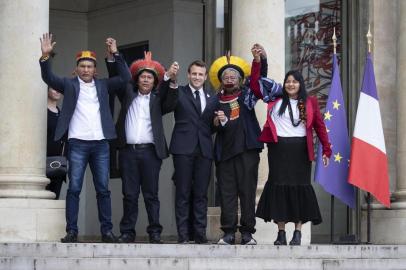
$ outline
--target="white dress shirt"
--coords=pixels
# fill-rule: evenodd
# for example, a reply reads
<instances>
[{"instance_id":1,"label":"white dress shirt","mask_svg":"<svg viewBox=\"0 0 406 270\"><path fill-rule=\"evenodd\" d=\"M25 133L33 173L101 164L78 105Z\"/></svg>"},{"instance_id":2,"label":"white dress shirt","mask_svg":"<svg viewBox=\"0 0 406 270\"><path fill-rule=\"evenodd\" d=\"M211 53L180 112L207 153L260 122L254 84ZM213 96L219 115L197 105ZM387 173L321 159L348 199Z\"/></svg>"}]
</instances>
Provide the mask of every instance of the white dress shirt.
<instances>
[{"instance_id":1,"label":"white dress shirt","mask_svg":"<svg viewBox=\"0 0 406 270\"><path fill-rule=\"evenodd\" d=\"M206 99L205 94L203 90L203 88L198 89L199 92L199 95L201 103L201 112L203 112L206 106ZM196 98L196 96L195 92L197 89L194 89L193 86L189 84L189 86L192 92L193 97Z\"/></svg>"},{"instance_id":2,"label":"white dress shirt","mask_svg":"<svg viewBox=\"0 0 406 270\"><path fill-rule=\"evenodd\" d=\"M271 116L276 128L277 136L284 137L302 137L306 136L306 130L305 126L302 121L297 127L293 127L289 114L289 109L287 108L282 116L278 115L282 103L282 99L275 104L271 113ZM298 100L290 99L291 104L294 123L297 123L299 120L299 109L297 106Z\"/></svg>"},{"instance_id":3,"label":"white dress shirt","mask_svg":"<svg viewBox=\"0 0 406 270\"><path fill-rule=\"evenodd\" d=\"M144 95L138 92L137 97L133 101L127 112L125 123L126 140L128 144L137 144L154 143L151 121L150 110L150 94Z\"/></svg>"},{"instance_id":4,"label":"white dress shirt","mask_svg":"<svg viewBox=\"0 0 406 270\"><path fill-rule=\"evenodd\" d=\"M92 82L88 83L85 82L78 77L80 89L78 98L76 106L70 122L69 127L68 138L74 138L84 140L100 140L105 139L103 132L101 120L100 108L100 104L98 99L97 92L94 80Z\"/></svg>"}]
</instances>

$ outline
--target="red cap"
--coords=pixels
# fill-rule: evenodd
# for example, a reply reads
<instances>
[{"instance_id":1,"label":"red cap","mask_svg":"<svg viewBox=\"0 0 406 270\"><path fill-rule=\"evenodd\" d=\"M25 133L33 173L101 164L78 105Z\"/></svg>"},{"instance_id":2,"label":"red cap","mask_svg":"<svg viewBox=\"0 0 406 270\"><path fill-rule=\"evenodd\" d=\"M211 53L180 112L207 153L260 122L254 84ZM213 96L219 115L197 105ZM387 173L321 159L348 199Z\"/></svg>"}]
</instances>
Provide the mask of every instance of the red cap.
<instances>
[{"instance_id":1,"label":"red cap","mask_svg":"<svg viewBox=\"0 0 406 270\"><path fill-rule=\"evenodd\" d=\"M164 67L158 62L153 60L152 59L152 54L149 50L149 52L144 52L144 59L137 60L132 63L130 69L133 78L136 78L142 71L147 70L151 71L160 82L163 78L165 71Z\"/></svg>"}]
</instances>

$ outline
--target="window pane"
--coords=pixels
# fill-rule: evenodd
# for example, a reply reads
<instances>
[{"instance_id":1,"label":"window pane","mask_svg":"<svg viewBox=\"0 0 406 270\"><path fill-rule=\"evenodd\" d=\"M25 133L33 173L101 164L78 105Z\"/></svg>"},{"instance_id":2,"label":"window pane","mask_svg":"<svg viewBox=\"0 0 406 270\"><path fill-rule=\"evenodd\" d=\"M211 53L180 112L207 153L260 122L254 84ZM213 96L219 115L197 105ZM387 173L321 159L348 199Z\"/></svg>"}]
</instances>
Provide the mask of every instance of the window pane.
<instances>
[{"instance_id":1,"label":"window pane","mask_svg":"<svg viewBox=\"0 0 406 270\"><path fill-rule=\"evenodd\" d=\"M285 11L285 25L286 71L293 69L298 69L301 71L305 81L307 90L310 95L317 95L323 108L327 97L331 79L333 46L332 42L333 30L335 26L337 41L337 56L340 60L341 42L341 4L342 0L286 0Z\"/></svg>"}]
</instances>

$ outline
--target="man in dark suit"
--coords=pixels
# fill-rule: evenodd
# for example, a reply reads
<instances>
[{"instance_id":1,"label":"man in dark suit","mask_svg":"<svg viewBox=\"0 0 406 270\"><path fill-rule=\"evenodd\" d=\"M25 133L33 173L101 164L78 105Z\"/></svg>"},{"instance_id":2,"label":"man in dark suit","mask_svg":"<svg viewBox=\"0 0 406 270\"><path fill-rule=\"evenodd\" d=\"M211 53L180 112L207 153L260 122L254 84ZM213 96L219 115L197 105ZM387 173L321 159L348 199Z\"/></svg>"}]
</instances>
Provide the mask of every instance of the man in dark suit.
<instances>
[{"instance_id":1,"label":"man in dark suit","mask_svg":"<svg viewBox=\"0 0 406 270\"><path fill-rule=\"evenodd\" d=\"M178 96L174 112L175 124L170 145L170 151L173 156L175 171L176 194L175 203L175 210L178 234L178 243L186 243L190 239L189 224L189 208L193 208L194 219L193 223L195 243L206 243L207 211L207 194L211 171L213 155L213 147L211 134L211 130L213 121L214 109L213 95L203 88L203 84L207 78L207 68L204 62L198 60L191 63L188 68L188 74L189 84L178 88ZM191 193L193 193L193 198L190 200Z\"/></svg>"},{"instance_id":2,"label":"man in dark suit","mask_svg":"<svg viewBox=\"0 0 406 270\"><path fill-rule=\"evenodd\" d=\"M163 128L162 115L173 110L173 107L168 107L169 103L173 105L177 95L176 89L170 89L176 80L176 75L179 68L175 61L166 73L161 64L151 59L151 52L145 53L145 59L135 61L131 66L132 81L123 88L113 90L122 104L117 124L119 155L119 166L122 179L123 205L123 215L120 225L121 236L117 240L121 243L127 243L134 242L136 233L135 228L138 215L138 199L141 188L143 194L149 222L147 230L150 243L161 243L161 237L162 227L159 221L160 204L158 194L159 173L161 168L162 160L169 156L168 149ZM116 71L114 59L110 56L107 62L108 71L110 76L115 75ZM160 86L156 88L161 80ZM162 80L165 76L165 81Z\"/></svg>"},{"instance_id":3,"label":"man in dark suit","mask_svg":"<svg viewBox=\"0 0 406 270\"><path fill-rule=\"evenodd\" d=\"M49 58L55 44L52 40L52 35L44 34L41 40L42 55L40 59L41 73L44 82L64 95L63 107L57 123L54 140L59 140L67 133L68 138L69 184L66 199L66 236L60 240L65 243L77 241L78 228L77 223L79 207L79 198L83 182L84 175L88 162L93 175L93 181L96 189L99 218L103 242L115 242L116 239L112 232L110 192L108 188L109 176L109 145L107 140L114 139L116 135L114 125L109 107L109 100L108 89L114 89L119 88L126 84L131 78L127 68L116 48L112 47L113 39L109 37L106 42L117 63L118 76L110 79L95 79L96 65L96 54L90 51L81 51L76 58L77 63L76 72L77 76L73 78L60 78L52 73Z\"/></svg>"}]
</instances>

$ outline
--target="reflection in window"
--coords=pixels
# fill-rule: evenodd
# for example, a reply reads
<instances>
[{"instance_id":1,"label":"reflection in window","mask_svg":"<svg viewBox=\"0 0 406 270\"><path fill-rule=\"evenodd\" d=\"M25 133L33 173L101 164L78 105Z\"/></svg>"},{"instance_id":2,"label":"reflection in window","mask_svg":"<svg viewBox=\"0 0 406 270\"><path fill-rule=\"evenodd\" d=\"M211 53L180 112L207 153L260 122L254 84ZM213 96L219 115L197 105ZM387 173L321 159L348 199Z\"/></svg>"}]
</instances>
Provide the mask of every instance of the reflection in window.
<instances>
[{"instance_id":1,"label":"reflection in window","mask_svg":"<svg viewBox=\"0 0 406 270\"><path fill-rule=\"evenodd\" d=\"M320 106L324 108L331 80L332 70L332 59L333 49L332 40L333 30L335 26L337 41L337 56L340 60L342 27L341 20L341 4L342 0L286 0L285 5L285 39L286 57L285 62L287 71L291 69L299 69L303 75L308 93L319 98Z\"/></svg>"}]
</instances>

